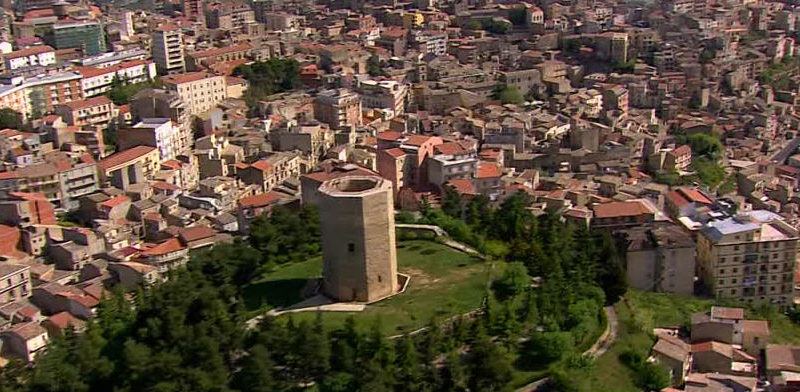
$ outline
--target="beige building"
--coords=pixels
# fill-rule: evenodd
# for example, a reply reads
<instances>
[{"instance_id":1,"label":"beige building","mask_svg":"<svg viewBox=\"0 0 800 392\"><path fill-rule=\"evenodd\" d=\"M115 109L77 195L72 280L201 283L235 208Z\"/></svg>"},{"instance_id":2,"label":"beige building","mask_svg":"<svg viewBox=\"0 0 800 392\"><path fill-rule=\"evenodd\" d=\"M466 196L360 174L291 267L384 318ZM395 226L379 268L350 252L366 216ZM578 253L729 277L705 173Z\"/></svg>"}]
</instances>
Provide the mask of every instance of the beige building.
<instances>
[{"instance_id":1,"label":"beige building","mask_svg":"<svg viewBox=\"0 0 800 392\"><path fill-rule=\"evenodd\" d=\"M153 60L156 64L157 70L159 74L172 74L184 72L186 68L184 54L182 38L182 32L178 26L170 24L165 24L154 30L151 36L151 44Z\"/></svg>"},{"instance_id":2,"label":"beige building","mask_svg":"<svg viewBox=\"0 0 800 392\"><path fill-rule=\"evenodd\" d=\"M397 291L398 287L395 239L393 193L391 183L379 177L363 176L353 176L327 181L320 186L321 202L319 207L322 236L323 260L323 289L326 294L340 301L372 302L391 295Z\"/></svg>"},{"instance_id":3,"label":"beige building","mask_svg":"<svg viewBox=\"0 0 800 392\"><path fill-rule=\"evenodd\" d=\"M170 91L176 92L185 105L185 110L188 115L197 115L215 107L218 103L227 98L226 77L202 72L194 72L184 74L172 75L162 78L166 89Z\"/></svg>"},{"instance_id":4,"label":"beige building","mask_svg":"<svg viewBox=\"0 0 800 392\"><path fill-rule=\"evenodd\" d=\"M346 89L335 89L320 92L313 102L315 120L328 124L333 129L341 129L352 125L357 126L361 126L361 109L362 105L360 96Z\"/></svg>"},{"instance_id":5,"label":"beige building","mask_svg":"<svg viewBox=\"0 0 800 392\"><path fill-rule=\"evenodd\" d=\"M116 117L116 112L114 103L107 96L99 96L97 97L55 105L54 108L55 113L61 117L68 125L75 126L81 126L90 125L104 128L108 126L112 119Z\"/></svg>"},{"instance_id":6,"label":"beige building","mask_svg":"<svg viewBox=\"0 0 800 392\"><path fill-rule=\"evenodd\" d=\"M764 210L742 212L736 216L711 221L702 228L698 236L697 251L698 272L707 287L719 299L731 299L744 300L748 302L766 302L788 307L793 301L794 274L797 258L798 232L778 215Z\"/></svg>"},{"instance_id":7,"label":"beige building","mask_svg":"<svg viewBox=\"0 0 800 392\"><path fill-rule=\"evenodd\" d=\"M154 178L159 169L160 161L159 149L151 146L142 145L130 148L112 155L98 162L97 166L99 170L101 181L105 182L109 181L112 186L125 190L132 184L142 183L150 179Z\"/></svg>"},{"instance_id":8,"label":"beige building","mask_svg":"<svg viewBox=\"0 0 800 392\"><path fill-rule=\"evenodd\" d=\"M691 237L680 228L671 224L648 227L647 226L632 228L626 231L628 243L626 258L626 267L627 279L630 286L641 290L673 293L687 295L693 294L695 265L695 244Z\"/></svg>"},{"instance_id":9,"label":"beige building","mask_svg":"<svg viewBox=\"0 0 800 392\"><path fill-rule=\"evenodd\" d=\"M0 266L0 304L3 304L21 299L30 297L32 288L30 280L30 267L25 265L2 263Z\"/></svg>"}]
</instances>

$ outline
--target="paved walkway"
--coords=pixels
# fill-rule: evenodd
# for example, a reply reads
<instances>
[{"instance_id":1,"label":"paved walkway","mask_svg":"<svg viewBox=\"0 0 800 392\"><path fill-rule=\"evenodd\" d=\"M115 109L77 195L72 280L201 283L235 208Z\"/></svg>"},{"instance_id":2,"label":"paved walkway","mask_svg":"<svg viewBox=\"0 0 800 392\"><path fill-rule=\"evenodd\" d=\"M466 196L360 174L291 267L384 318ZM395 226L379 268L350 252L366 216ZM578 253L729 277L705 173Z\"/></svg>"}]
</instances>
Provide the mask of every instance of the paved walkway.
<instances>
[{"instance_id":1,"label":"paved walkway","mask_svg":"<svg viewBox=\"0 0 800 392\"><path fill-rule=\"evenodd\" d=\"M478 251L464 244L451 239L446 231L445 231L440 227L435 225L415 224L395 224L395 228L401 228L432 231L438 237L442 237L444 245L482 259L486 259L484 255Z\"/></svg>"},{"instance_id":2,"label":"paved walkway","mask_svg":"<svg viewBox=\"0 0 800 392\"><path fill-rule=\"evenodd\" d=\"M613 306L606 306L604 309L607 321L606 329L593 346L587 350L582 354L598 357L604 354L609 350L616 338L618 333L618 318ZM549 377L546 377L529 384L516 390L516 392L533 392L538 390L544 386L549 381Z\"/></svg>"}]
</instances>

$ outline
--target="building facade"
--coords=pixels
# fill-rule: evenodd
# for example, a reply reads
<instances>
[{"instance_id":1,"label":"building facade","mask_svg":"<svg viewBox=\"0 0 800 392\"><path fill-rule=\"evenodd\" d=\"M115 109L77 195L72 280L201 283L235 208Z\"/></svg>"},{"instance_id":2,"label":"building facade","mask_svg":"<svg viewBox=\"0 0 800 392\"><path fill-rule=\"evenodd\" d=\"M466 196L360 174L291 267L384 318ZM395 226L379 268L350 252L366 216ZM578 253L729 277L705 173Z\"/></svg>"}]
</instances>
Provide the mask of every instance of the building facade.
<instances>
[{"instance_id":1,"label":"building facade","mask_svg":"<svg viewBox=\"0 0 800 392\"><path fill-rule=\"evenodd\" d=\"M171 24L165 24L154 30L151 36L151 40L152 56L157 68L158 73L164 75L184 72L186 68L185 64L182 33L179 27Z\"/></svg>"},{"instance_id":2,"label":"building facade","mask_svg":"<svg viewBox=\"0 0 800 392\"><path fill-rule=\"evenodd\" d=\"M699 275L709 290L719 299L734 299L749 302L765 302L785 306L789 305L793 302L794 282L794 274L797 258L798 233L794 228L785 222L776 214L763 210L756 210L742 213L731 217L710 221L701 229L697 239L697 259Z\"/></svg>"}]
</instances>

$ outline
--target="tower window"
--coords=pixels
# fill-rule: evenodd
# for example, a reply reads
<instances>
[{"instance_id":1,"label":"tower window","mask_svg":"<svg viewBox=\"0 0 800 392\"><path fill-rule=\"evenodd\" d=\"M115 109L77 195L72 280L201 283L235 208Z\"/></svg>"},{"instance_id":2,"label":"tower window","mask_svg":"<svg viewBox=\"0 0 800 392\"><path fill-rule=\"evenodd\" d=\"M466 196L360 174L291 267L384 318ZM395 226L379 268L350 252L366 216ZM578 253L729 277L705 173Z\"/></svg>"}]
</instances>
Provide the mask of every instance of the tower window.
<instances>
[{"instance_id":1,"label":"tower window","mask_svg":"<svg viewBox=\"0 0 800 392\"><path fill-rule=\"evenodd\" d=\"M350 252L354 252L355 250L355 244L353 243L348 243L348 251Z\"/></svg>"}]
</instances>

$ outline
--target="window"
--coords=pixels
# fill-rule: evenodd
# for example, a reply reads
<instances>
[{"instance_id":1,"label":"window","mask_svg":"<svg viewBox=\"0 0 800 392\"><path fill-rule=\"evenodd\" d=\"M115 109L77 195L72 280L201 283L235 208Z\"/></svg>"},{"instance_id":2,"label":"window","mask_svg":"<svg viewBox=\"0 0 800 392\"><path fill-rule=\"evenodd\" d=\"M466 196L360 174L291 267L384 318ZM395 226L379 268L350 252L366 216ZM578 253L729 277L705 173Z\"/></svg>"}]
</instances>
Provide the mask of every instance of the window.
<instances>
[{"instance_id":1,"label":"window","mask_svg":"<svg viewBox=\"0 0 800 392\"><path fill-rule=\"evenodd\" d=\"M350 252L354 252L355 250L355 244L353 243L349 243L348 246L348 251Z\"/></svg>"}]
</instances>

